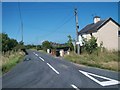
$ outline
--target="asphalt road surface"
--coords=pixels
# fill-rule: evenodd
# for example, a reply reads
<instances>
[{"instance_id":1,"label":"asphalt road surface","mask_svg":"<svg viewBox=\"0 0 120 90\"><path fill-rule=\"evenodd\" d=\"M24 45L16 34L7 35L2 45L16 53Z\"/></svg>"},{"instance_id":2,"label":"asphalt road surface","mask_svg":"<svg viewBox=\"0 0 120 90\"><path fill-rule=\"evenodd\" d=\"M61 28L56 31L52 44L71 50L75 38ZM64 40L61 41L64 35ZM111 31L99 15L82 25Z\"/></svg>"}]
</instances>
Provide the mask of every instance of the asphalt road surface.
<instances>
[{"instance_id":1,"label":"asphalt road surface","mask_svg":"<svg viewBox=\"0 0 120 90\"><path fill-rule=\"evenodd\" d=\"M24 60L7 73L3 75L2 80L2 87L5 88L72 88L77 90L81 90L81 88L118 88L120 83L118 79L118 75L119 73L107 70L100 69L91 67L83 66L82 65L80 66L74 64L66 60L46 54L40 52L34 51L29 50L27 56L25 56Z\"/></svg>"}]
</instances>

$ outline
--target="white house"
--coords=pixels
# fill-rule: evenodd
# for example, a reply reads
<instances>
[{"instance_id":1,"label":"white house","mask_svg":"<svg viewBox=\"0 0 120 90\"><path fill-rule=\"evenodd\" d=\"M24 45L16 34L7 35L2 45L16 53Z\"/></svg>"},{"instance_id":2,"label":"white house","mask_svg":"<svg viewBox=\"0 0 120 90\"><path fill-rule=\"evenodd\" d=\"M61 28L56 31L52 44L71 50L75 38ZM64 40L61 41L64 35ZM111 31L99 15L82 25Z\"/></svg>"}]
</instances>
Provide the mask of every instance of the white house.
<instances>
[{"instance_id":1,"label":"white house","mask_svg":"<svg viewBox=\"0 0 120 90\"><path fill-rule=\"evenodd\" d=\"M95 16L94 19L93 23L89 24L83 28L83 29L78 32L79 36L79 41L82 42L82 37L86 38L88 41L91 37L92 36L93 36L97 38L97 43L99 47L102 42L103 46L104 47L108 50L112 50L110 51L114 50L116 51L120 50L120 26L116 21L111 18L109 18L105 20L101 20L99 16Z\"/></svg>"}]
</instances>

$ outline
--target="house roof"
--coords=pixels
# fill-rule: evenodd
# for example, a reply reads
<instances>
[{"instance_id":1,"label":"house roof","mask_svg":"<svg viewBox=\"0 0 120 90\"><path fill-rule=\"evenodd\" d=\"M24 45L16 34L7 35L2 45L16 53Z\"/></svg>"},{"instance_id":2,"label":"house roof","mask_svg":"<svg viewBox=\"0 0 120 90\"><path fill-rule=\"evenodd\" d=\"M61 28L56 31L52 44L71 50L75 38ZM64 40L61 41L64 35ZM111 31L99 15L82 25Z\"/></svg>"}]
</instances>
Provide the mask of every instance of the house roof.
<instances>
[{"instance_id":1,"label":"house roof","mask_svg":"<svg viewBox=\"0 0 120 90\"><path fill-rule=\"evenodd\" d=\"M107 18L109 19L99 21L96 23L89 24L83 28L83 29L78 32L79 36L81 34L82 35L83 34L87 34L91 33L96 32L103 26L108 22L111 20L112 21L117 25L120 27L120 25L115 21L111 18Z\"/></svg>"}]
</instances>

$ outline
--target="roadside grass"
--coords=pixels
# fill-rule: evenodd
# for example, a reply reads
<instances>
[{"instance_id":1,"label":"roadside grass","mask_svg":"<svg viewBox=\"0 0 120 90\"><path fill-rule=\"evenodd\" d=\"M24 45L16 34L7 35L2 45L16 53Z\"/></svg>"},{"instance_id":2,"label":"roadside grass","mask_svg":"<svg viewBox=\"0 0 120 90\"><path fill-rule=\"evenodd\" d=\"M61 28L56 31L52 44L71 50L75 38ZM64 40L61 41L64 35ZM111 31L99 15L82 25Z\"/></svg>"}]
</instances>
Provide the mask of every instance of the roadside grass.
<instances>
[{"instance_id":1,"label":"roadside grass","mask_svg":"<svg viewBox=\"0 0 120 90\"><path fill-rule=\"evenodd\" d=\"M23 57L24 57L24 53L20 51L18 52L10 52L8 55L8 53L4 55L2 55L2 66L1 65L0 67L2 67L2 75L3 74L7 72L11 69L17 64L22 61Z\"/></svg>"},{"instance_id":2,"label":"roadside grass","mask_svg":"<svg viewBox=\"0 0 120 90\"><path fill-rule=\"evenodd\" d=\"M31 50L38 50L35 48L30 48L32 49L28 49Z\"/></svg>"},{"instance_id":3,"label":"roadside grass","mask_svg":"<svg viewBox=\"0 0 120 90\"><path fill-rule=\"evenodd\" d=\"M70 52L70 55L65 55L64 57L65 59L78 64L81 64L94 67L105 69L116 71L120 71L118 63L119 65L120 61L120 58L119 60L120 56L119 57L118 52L110 52L104 51L106 52L98 52L100 53L96 52L95 52L91 54L87 54L86 52L81 54L82 55L78 55L72 52Z\"/></svg>"},{"instance_id":4,"label":"roadside grass","mask_svg":"<svg viewBox=\"0 0 120 90\"><path fill-rule=\"evenodd\" d=\"M38 51L43 53L46 54L47 52L43 50L38 50Z\"/></svg>"}]
</instances>

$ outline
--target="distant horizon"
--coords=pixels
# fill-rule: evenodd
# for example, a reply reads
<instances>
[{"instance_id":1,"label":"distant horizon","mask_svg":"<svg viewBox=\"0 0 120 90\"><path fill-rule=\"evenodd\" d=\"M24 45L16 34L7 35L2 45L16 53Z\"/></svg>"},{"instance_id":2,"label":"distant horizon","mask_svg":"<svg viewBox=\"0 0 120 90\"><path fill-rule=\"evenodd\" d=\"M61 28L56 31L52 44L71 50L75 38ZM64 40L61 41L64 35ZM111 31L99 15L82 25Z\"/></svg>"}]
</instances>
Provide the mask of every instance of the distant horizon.
<instances>
[{"instance_id":1,"label":"distant horizon","mask_svg":"<svg viewBox=\"0 0 120 90\"><path fill-rule=\"evenodd\" d=\"M69 35L71 35L74 40L76 37L75 19L74 12L74 8L77 7L78 11L79 30L79 32L82 28L91 23L93 23L93 17L96 16L100 16L101 18L101 20L106 19L110 17L114 19L117 23L118 21L118 3L116 2L95 2L97 3L91 2L81 2L75 3L63 2L57 3L59 2L54 3L56 2L47 3L49 2L43 3L44 2L31 3L27 2L21 3L23 2L15 3L11 2L9 3L5 2L7 3L2 3L2 32L5 32L11 38L13 38L17 40L18 42L21 41L21 28L20 13L21 11L21 15L23 23L24 41L25 45L30 44L38 45L42 43L42 41L44 41L46 40L62 44L63 43L67 42L68 38L66 37ZM20 12L19 13L19 8L20 8ZM20 5L20 7L19 6L17 5Z\"/></svg>"}]
</instances>

